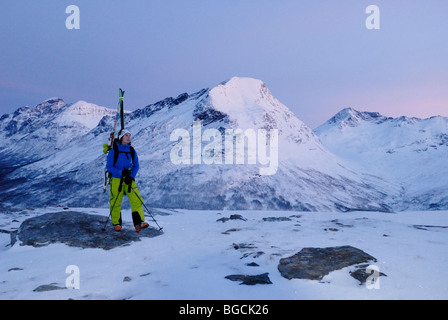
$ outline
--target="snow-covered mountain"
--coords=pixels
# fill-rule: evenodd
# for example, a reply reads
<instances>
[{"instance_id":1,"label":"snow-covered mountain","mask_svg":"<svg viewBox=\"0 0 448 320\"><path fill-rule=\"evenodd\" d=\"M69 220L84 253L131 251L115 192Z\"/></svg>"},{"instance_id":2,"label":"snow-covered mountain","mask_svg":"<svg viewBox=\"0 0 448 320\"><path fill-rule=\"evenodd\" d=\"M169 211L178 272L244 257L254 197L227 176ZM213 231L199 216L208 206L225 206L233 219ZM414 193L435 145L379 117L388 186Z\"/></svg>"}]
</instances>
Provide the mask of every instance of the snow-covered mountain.
<instances>
[{"instance_id":1,"label":"snow-covered mountain","mask_svg":"<svg viewBox=\"0 0 448 320\"><path fill-rule=\"evenodd\" d=\"M147 205L165 208L209 209L255 209L318 210L393 210L400 201L403 191L400 185L370 173L366 174L355 165L335 155L322 145L318 137L285 106L275 99L262 80L235 77L209 89L204 89L192 94L183 93L176 98L168 98L128 114L125 125L132 133L132 143L139 155L141 170L136 178ZM112 129L114 110L83 103L68 105L59 99L51 99L34 108L21 108L11 115L4 115L0 121L0 135L4 137L0 150L3 168L1 202L26 206L42 206L58 204L74 206L108 206L108 196L102 192L106 156L101 151ZM242 165L236 153L243 151ZM238 149L238 142L244 142L244 149ZM85 116L76 116L82 109L86 112ZM230 133L246 133L233 137Z\"/></svg>"},{"instance_id":2,"label":"snow-covered mountain","mask_svg":"<svg viewBox=\"0 0 448 320\"><path fill-rule=\"evenodd\" d=\"M325 147L339 157L357 165L359 169L384 178L400 182L404 190L403 201L397 209L406 210L410 209L417 210L439 209L448 208L448 118L439 116L423 119L403 117L395 118L386 117L378 113L358 111L352 108L345 108L314 131L319 137Z\"/></svg>"},{"instance_id":3,"label":"snow-covered mountain","mask_svg":"<svg viewBox=\"0 0 448 320\"><path fill-rule=\"evenodd\" d=\"M10 171L16 168L45 158L56 153L94 128L103 117L107 115L113 115L114 111L104 107L82 101L79 101L73 104L66 104L61 98L50 98L33 108L28 106L21 107L11 114L5 114L0 119L0 150L1 154L0 165L1 171Z\"/></svg>"}]
</instances>

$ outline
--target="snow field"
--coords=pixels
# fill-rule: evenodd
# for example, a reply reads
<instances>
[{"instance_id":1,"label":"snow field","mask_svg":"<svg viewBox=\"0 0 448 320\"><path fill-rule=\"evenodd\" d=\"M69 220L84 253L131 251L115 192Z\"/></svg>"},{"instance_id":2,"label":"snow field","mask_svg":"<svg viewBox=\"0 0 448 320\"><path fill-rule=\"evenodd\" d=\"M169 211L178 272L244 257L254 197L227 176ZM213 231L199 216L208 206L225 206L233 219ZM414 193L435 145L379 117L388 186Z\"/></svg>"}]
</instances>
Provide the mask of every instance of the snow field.
<instances>
[{"instance_id":1,"label":"snow field","mask_svg":"<svg viewBox=\"0 0 448 320\"><path fill-rule=\"evenodd\" d=\"M205 211L177 210L168 215L156 215L157 222L164 227L162 237L144 238L139 242L107 251L100 249L83 249L57 244L36 248L17 244L6 247L9 242L9 234L0 233L0 299L180 299L184 300L209 299L235 300L318 299L446 299L448 295L448 285L446 278L448 231L448 211L387 213L371 212L333 213L321 212L238 211ZM287 280L280 275L277 268L280 259L295 254L305 247L326 247L351 245L377 258L376 267L388 277L380 277L380 289L368 289L349 275L350 267L332 272L320 281L299 279ZM80 271L80 289L70 289L34 292L38 286L52 284L64 288L68 275L65 271L68 265L77 265ZM272 284L248 286L226 279L226 275L237 274L257 275L268 272ZM1 213L0 218L1 229L15 228L27 217L16 212L12 223L11 214ZM72 210L108 216L107 209L72 208ZM240 214L246 221L241 220L215 221L233 214ZM266 217L289 217L290 221L262 221ZM130 222L130 212L123 212L123 219ZM47 208L48 213L61 208ZM260 266L246 266L253 261ZM422 225L431 227L415 228ZM28 216L38 214L29 212Z\"/></svg>"}]
</instances>

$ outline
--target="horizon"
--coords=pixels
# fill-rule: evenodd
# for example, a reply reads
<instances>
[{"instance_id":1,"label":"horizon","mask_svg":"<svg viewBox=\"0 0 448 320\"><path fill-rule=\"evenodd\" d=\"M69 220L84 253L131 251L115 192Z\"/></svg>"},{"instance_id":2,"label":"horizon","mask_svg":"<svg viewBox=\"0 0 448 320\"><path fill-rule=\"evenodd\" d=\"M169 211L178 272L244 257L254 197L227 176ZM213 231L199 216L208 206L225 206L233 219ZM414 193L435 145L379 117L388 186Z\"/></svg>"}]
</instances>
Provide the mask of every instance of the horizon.
<instances>
[{"instance_id":1,"label":"horizon","mask_svg":"<svg viewBox=\"0 0 448 320\"><path fill-rule=\"evenodd\" d=\"M86 101L111 108L116 105L118 87L122 87L128 93L127 108L130 112L168 97L212 87L233 76L244 76L262 80L275 97L311 128L315 128L346 107L380 113L388 117L414 117L422 119L448 115L448 47L446 40L448 2L441 0L429 0L424 2L347 0L336 3L326 0L315 3L287 0L273 2L268 0L220 1L191 0L187 3L179 0L155 1L132 0L125 2L76 0L79 16L72 11L73 1L42 0L37 3L31 0L16 1L4 0L0 6L0 42L7 44L0 54L0 114L11 113L25 105L34 106L50 97L59 97L67 101ZM367 11L371 4L378 6L378 29L368 29L371 14Z\"/></svg>"}]
</instances>

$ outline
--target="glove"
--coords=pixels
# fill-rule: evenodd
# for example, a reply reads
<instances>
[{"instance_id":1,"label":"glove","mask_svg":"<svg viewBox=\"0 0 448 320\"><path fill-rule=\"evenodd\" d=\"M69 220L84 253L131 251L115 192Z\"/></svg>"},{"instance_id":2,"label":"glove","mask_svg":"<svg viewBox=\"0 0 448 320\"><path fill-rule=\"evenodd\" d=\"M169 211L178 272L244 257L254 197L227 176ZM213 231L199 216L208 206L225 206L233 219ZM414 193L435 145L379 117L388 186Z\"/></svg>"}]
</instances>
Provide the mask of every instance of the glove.
<instances>
[{"instance_id":1,"label":"glove","mask_svg":"<svg viewBox=\"0 0 448 320\"><path fill-rule=\"evenodd\" d=\"M133 182L134 180L135 179L130 176L126 176L124 179L124 183L128 185L131 185L132 184L132 180Z\"/></svg>"},{"instance_id":2,"label":"glove","mask_svg":"<svg viewBox=\"0 0 448 320\"><path fill-rule=\"evenodd\" d=\"M122 177L129 177L131 173L131 170L127 169L126 169L122 171Z\"/></svg>"}]
</instances>

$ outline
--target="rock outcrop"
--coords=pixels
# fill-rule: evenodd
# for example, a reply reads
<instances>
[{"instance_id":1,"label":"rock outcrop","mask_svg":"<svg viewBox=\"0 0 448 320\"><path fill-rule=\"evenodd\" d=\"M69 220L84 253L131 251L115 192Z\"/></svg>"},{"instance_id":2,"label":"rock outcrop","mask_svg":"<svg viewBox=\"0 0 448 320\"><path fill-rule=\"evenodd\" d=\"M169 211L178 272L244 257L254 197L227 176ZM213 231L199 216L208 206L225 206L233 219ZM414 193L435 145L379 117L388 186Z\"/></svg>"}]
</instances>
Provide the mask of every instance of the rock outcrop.
<instances>
[{"instance_id":1,"label":"rock outcrop","mask_svg":"<svg viewBox=\"0 0 448 320\"><path fill-rule=\"evenodd\" d=\"M339 247L315 248L304 248L296 254L290 257L280 259L278 269L282 276L288 279L303 279L320 280L325 276L331 272L337 270L350 266L368 262L376 262L377 260L372 256L357 248L350 246L337 246Z\"/></svg>"},{"instance_id":2,"label":"rock outcrop","mask_svg":"<svg viewBox=\"0 0 448 320\"><path fill-rule=\"evenodd\" d=\"M100 248L105 250L109 250L120 246L127 245L135 241L140 241L140 237L155 237L163 234L163 232L151 227L144 229L137 234L132 224L123 223L123 228L121 232L114 231L110 226L104 232L102 229L108 217L71 211L62 211L64 212L48 213L25 220L19 228L17 236L22 245L30 245L36 247L45 246L54 243L64 243L70 246L85 248Z\"/></svg>"}]
</instances>

